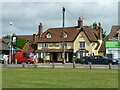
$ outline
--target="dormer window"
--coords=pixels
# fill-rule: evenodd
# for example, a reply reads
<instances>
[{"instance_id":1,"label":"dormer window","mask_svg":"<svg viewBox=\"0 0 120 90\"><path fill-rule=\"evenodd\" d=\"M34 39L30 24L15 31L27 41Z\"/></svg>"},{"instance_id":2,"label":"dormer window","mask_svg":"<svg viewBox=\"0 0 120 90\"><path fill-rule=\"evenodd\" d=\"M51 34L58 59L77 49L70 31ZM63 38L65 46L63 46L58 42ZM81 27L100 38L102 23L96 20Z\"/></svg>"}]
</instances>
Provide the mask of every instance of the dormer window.
<instances>
[{"instance_id":1,"label":"dormer window","mask_svg":"<svg viewBox=\"0 0 120 90\"><path fill-rule=\"evenodd\" d=\"M67 33L64 33L64 38L67 38Z\"/></svg>"},{"instance_id":2,"label":"dormer window","mask_svg":"<svg viewBox=\"0 0 120 90\"><path fill-rule=\"evenodd\" d=\"M48 39L51 38L51 33L47 33L47 37Z\"/></svg>"}]
</instances>

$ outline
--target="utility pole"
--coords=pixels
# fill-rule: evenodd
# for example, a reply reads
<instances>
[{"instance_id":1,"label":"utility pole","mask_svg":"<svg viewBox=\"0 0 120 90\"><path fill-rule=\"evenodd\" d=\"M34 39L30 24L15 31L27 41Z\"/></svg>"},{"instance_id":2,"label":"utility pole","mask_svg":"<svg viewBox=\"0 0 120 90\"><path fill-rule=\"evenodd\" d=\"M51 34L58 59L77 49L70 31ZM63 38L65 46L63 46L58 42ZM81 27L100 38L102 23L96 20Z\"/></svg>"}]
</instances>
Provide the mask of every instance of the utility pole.
<instances>
[{"instance_id":1,"label":"utility pole","mask_svg":"<svg viewBox=\"0 0 120 90\"><path fill-rule=\"evenodd\" d=\"M10 65L11 63L11 51L12 47L11 46L10 51L9 62ZM12 22L10 22L10 27L12 27ZM11 33L10 35L10 44L11 42Z\"/></svg>"},{"instance_id":2,"label":"utility pole","mask_svg":"<svg viewBox=\"0 0 120 90\"><path fill-rule=\"evenodd\" d=\"M63 12L63 30L62 34L63 44L63 55L62 53L63 64L65 64L65 52L64 47L65 49L64 44L64 16L65 10L64 6L62 10Z\"/></svg>"}]
</instances>

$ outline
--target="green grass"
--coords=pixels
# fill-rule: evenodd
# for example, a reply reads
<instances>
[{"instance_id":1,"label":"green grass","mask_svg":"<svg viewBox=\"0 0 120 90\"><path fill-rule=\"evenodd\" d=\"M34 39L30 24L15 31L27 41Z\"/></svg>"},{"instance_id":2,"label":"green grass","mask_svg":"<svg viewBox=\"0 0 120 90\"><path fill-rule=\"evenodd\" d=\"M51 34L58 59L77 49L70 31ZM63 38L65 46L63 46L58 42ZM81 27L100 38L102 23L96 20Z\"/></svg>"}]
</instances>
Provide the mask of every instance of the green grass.
<instances>
[{"instance_id":1,"label":"green grass","mask_svg":"<svg viewBox=\"0 0 120 90\"><path fill-rule=\"evenodd\" d=\"M5 88L118 88L118 70L114 70L96 69L78 69L58 68L53 69L47 68L2 68L2 87Z\"/></svg>"}]
</instances>

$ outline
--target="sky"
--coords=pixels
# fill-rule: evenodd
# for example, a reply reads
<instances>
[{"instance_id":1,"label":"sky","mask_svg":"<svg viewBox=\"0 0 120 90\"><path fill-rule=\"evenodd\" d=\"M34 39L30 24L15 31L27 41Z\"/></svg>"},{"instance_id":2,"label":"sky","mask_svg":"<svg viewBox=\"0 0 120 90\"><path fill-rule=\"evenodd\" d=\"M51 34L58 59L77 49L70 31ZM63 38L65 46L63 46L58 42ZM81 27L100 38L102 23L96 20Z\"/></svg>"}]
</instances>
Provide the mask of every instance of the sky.
<instances>
[{"instance_id":1,"label":"sky","mask_svg":"<svg viewBox=\"0 0 120 90\"><path fill-rule=\"evenodd\" d=\"M0 15L3 17L0 17L2 21L2 25L0 25L0 28L2 28L2 36L9 35L13 34L14 32L18 35L31 35L35 33L36 35L38 32L38 26L41 22L43 26L43 31L45 31L50 28L53 28L62 27L62 11L63 5L65 8L65 27L77 26L78 23L77 22L79 18L80 17L81 17L83 21L83 25L88 26L92 25L92 23L96 22L97 24L100 22L103 29L109 34L109 33L111 29L112 25L118 25L118 0L101 1L101 0L97 1L93 0L79 0L81 1L75 0L69 0L65 1L61 0L54 0L51 2L48 0L44 1L44 2L40 0L29 1L21 0L9 0L9 3L8 0L5 0L1 2L2 6L1 9L1 13ZM8 23L12 21L13 24L11 25Z\"/></svg>"}]
</instances>

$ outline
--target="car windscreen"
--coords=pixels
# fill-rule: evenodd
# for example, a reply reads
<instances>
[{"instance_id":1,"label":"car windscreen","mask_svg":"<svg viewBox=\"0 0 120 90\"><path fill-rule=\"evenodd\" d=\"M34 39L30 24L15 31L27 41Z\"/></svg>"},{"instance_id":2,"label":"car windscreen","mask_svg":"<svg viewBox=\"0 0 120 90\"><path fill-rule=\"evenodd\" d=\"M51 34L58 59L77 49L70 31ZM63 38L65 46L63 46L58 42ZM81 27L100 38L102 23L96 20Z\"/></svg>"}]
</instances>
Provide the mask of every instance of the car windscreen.
<instances>
[{"instance_id":1,"label":"car windscreen","mask_svg":"<svg viewBox=\"0 0 120 90\"><path fill-rule=\"evenodd\" d=\"M29 54L27 53L23 53L23 57L29 58Z\"/></svg>"},{"instance_id":2,"label":"car windscreen","mask_svg":"<svg viewBox=\"0 0 120 90\"><path fill-rule=\"evenodd\" d=\"M35 56L31 53L29 53L27 54L31 57L33 57Z\"/></svg>"},{"instance_id":3,"label":"car windscreen","mask_svg":"<svg viewBox=\"0 0 120 90\"><path fill-rule=\"evenodd\" d=\"M104 56L102 56L103 58L108 59L108 57Z\"/></svg>"}]
</instances>

